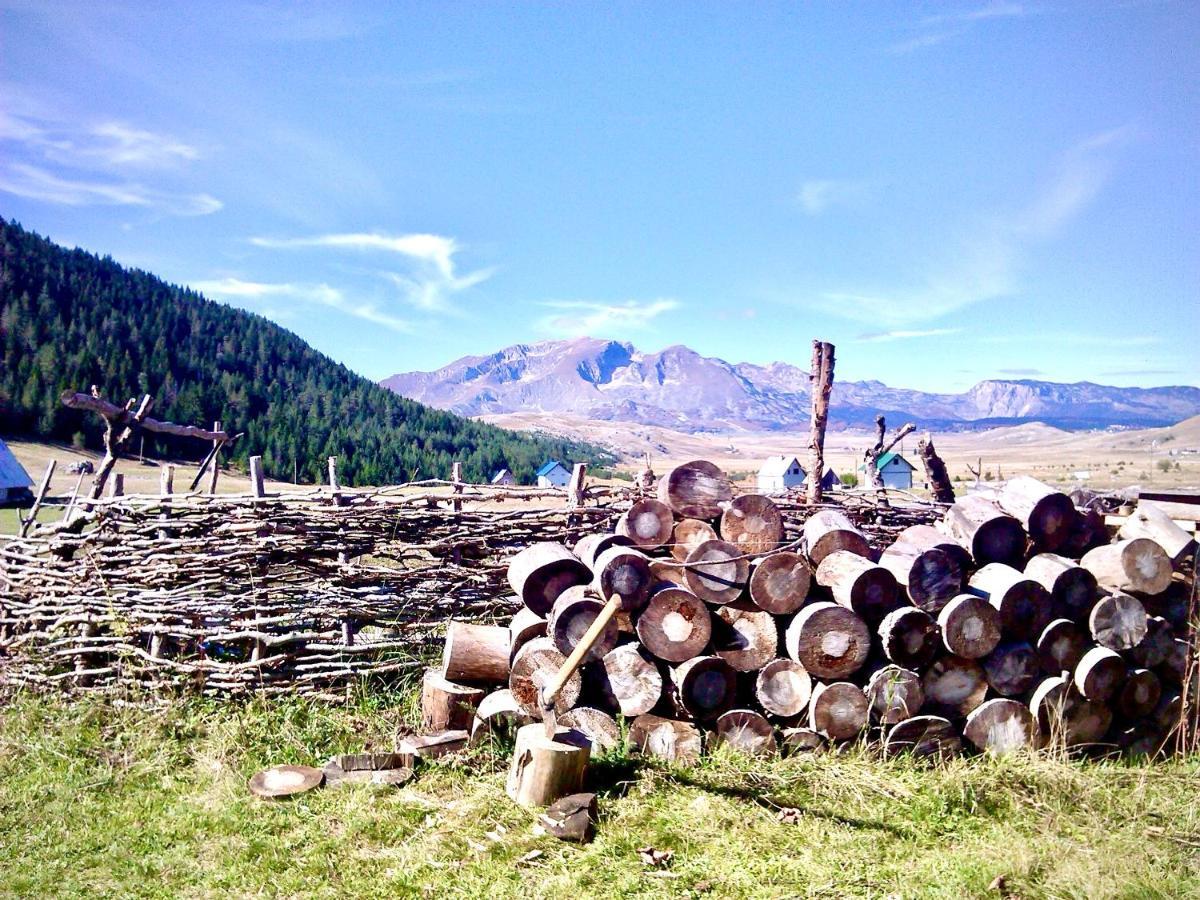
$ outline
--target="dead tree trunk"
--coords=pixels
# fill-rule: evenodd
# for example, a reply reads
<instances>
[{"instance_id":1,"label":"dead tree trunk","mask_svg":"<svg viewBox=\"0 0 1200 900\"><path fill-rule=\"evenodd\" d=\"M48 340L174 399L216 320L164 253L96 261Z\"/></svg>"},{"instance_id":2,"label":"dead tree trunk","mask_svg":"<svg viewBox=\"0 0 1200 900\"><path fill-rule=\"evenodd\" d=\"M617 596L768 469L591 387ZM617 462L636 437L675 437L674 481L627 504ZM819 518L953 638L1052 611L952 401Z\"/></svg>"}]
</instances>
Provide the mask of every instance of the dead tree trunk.
<instances>
[{"instance_id":1,"label":"dead tree trunk","mask_svg":"<svg viewBox=\"0 0 1200 900\"><path fill-rule=\"evenodd\" d=\"M889 452L901 440L915 429L915 424L907 423L900 428L885 447L886 421L883 415L876 416L877 438L874 446L865 451L864 457L867 473L878 496L880 504L884 506L888 505L883 477L878 467L878 460Z\"/></svg>"},{"instance_id":2,"label":"dead tree trunk","mask_svg":"<svg viewBox=\"0 0 1200 900\"><path fill-rule=\"evenodd\" d=\"M927 433L917 444L918 454L922 461L934 500L940 503L953 503L955 499L954 490L947 471L945 464L935 450L931 436Z\"/></svg>"},{"instance_id":3,"label":"dead tree trunk","mask_svg":"<svg viewBox=\"0 0 1200 900\"><path fill-rule=\"evenodd\" d=\"M824 443L829 401L834 375L835 357L833 344L814 339L812 362L810 373L811 393L811 418L809 452L809 472L807 482L807 500L809 504L819 504L822 499L822 479L824 471Z\"/></svg>"}]
</instances>

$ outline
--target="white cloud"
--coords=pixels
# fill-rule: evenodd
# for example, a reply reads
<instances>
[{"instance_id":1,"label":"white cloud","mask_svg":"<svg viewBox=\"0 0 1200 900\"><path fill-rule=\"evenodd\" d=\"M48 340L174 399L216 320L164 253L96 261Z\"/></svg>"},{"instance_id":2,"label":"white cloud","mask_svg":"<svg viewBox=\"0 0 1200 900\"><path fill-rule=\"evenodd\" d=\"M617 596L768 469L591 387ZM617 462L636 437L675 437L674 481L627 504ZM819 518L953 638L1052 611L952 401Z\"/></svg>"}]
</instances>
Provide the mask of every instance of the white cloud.
<instances>
[{"instance_id":1,"label":"white cloud","mask_svg":"<svg viewBox=\"0 0 1200 900\"><path fill-rule=\"evenodd\" d=\"M222 201L208 194L184 194L154 189L138 183L78 179L60 176L36 166L16 162L12 163L0 163L0 191L35 200L69 206L107 205L140 207L160 210L174 215L189 216L205 215L217 212L223 207Z\"/></svg>"},{"instance_id":2,"label":"white cloud","mask_svg":"<svg viewBox=\"0 0 1200 900\"><path fill-rule=\"evenodd\" d=\"M914 37L894 43L887 48L887 52L894 55L903 55L940 44L952 38L965 34L989 20L1025 18L1039 11L1023 3L995 0L982 6L926 16L917 23L918 33Z\"/></svg>"},{"instance_id":3,"label":"white cloud","mask_svg":"<svg viewBox=\"0 0 1200 900\"><path fill-rule=\"evenodd\" d=\"M679 302L673 299L663 298L647 302L629 301L617 303L603 303L587 301L549 301L539 305L559 311L543 317L537 325L544 332L571 337L582 336L608 336L623 337L628 331L645 329L655 319L663 314L679 308Z\"/></svg>"},{"instance_id":4,"label":"white cloud","mask_svg":"<svg viewBox=\"0 0 1200 900\"><path fill-rule=\"evenodd\" d=\"M274 283L249 281L231 277L216 280L202 280L191 282L190 287L206 296L255 302L273 298L287 298L328 307L344 313L406 334L413 330L410 322L391 315L373 304L353 301L347 298L342 290L323 284Z\"/></svg>"},{"instance_id":5,"label":"white cloud","mask_svg":"<svg viewBox=\"0 0 1200 900\"><path fill-rule=\"evenodd\" d=\"M890 342L894 340L934 337L961 333L962 328L936 328L919 330L909 329L900 329L881 332L864 333L858 336L856 343L871 343Z\"/></svg>"},{"instance_id":6,"label":"white cloud","mask_svg":"<svg viewBox=\"0 0 1200 900\"><path fill-rule=\"evenodd\" d=\"M810 215L818 215L832 206L852 205L866 199L869 193L869 185L865 182L861 181L834 179L811 179L803 182L799 195L799 201L806 212Z\"/></svg>"},{"instance_id":7,"label":"white cloud","mask_svg":"<svg viewBox=\"0 0 1200 900\"><path fill-rule=\"evenodd\" d=\"M1033 10L1025 4L1000 0L996 0L980 7L948 13L930 15L923 18L921 24L928 27L948 23L966 23L998 18L1019 18L1032 14Z\"/></svg>"}]
</instances>

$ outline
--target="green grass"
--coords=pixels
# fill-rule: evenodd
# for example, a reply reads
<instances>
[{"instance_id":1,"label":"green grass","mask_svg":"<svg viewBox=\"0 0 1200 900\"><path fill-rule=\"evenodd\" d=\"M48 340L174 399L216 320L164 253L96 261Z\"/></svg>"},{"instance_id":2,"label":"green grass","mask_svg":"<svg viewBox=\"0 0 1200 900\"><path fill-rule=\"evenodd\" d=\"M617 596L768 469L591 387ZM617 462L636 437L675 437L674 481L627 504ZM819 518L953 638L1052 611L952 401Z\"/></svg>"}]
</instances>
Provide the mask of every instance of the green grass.
<instances>
[{"instance_id":1,"label":"green grass","mask_svg":"<svg viewBox=\"0 0 1200 900\"><path fill-rule=\"evenodd\" d=\"M1128 762L1070 762L1043 756L963 759L941 767L877 760L862 751L765 763L722 754L689 771L612 756L595 761L590 772L602 797L597 841L581 848L532 833L532 817L504 797L504 755L483 752L464 762L429 768L403 790L354 787L316 791L282 803L256 800L245 789L250 774L271 763L318 763L334 752L386 746L412 715L412 696L365 698L340 709L298 700L219 704L190 699L151 711L92 699L76 701L17 695L0 710L0 896L313 896L590 897L594 896L819 897L1179 897L1200 895L1200 759L1145 765ZM675 852L667 878L644 869L636 849L648 845ZM781 805L800 810L794 825L778 821ZM989 887L1001 875L1003 890Z\"/></svg>"},{"instance_id":2,"label":"green grass","mask_svg":"<svg viewBox=\"0 0 1200 900\"><path fill-rule=\"evenodd\" d=\"M0 508L0 535L14 535L19 532L20 520L17 509L13 507ZM38 511L37 522L51 522L61 520L64 511L60 508L44 508ZM21 509L20 516L28 516L28 509Z\"/></svg>"}]
</instances>

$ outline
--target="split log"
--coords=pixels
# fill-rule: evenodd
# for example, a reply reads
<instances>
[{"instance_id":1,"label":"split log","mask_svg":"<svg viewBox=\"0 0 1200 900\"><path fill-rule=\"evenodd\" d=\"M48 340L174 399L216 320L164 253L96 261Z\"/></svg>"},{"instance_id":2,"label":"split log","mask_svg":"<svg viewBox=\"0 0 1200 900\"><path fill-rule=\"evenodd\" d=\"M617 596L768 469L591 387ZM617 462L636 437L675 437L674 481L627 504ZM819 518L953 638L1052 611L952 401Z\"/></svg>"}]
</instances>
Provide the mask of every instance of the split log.
<instances>
[{"instance_id":1,"label":"split log","mask_svg":"<svg viewBox=\"0 0 1200 900\"><path fill-rule=\"evenodd\" d=\"M460 682L472 684L502 684L508 682L512 635L509 629L501 626L482 625L453 621L448 624L443 653L442 676L452 682Z\"/></svg>"},{"instance_id":2,"label":"split log","mask_svg":"<svg viewBox=\"0 0 1200 900\"><path fill-rule=\"evenodd\" d=\"M1128 720L1140 719L1152 713L1160 700L1162 693L1161 681L1153 671L1143 668L1136 668L1129 671L1125 681L1117 693L1113 704L1116 710Z\"/></svg>"},{"instance_id":3,"label":"split log","mask_svg":"<svg viewBox=\"0 0 1200 900\"><path fill-rule=\"evenodd\" d=\"M630 717L642 715L656 706L663 694L663 678L658 668L637 643L623 644L608 652L603 658L600 665L592 668L599 681L599 690L623 716Z\"/></svg>"},{"instance_id":4,"label":"split log","mask_svg":"<svg viewBox=\"0 0 1200 900\"><path fill-rule=\"evenodd\" d=\"M769 662L759 671L756 681L756 696L759 703L768 714L784 718L793 718L800 715L807 707L811 695L812 679L803 666L792 660L780 658Z\"/></svg>"},{"instance_id":5,"label":"split log","mask_svg":"<svg viewBox=\"0 0 1200 900\"><path fill-rule=\"evenodd\" d=\"M688 556L685 577L689 588L701 599L717 604L724 604L736 600L745 589L749 571L749 563L735 546L724 541L715 540L703 543Z\"/></svg>"},{"instance_id":6,"label":"split log","mask_svg":"<svg viewBox=\"0 0 1200 900\"><path fill-rule=\"evenodd\" d=\"M1048 742L1052 744L1059 743L1065 746L1074 746L1094 744L1102 739L1109 729L1112 719L1112 713L1109 707L1100 702L1087 700L1075 688L1070 680L1061 676L1049 676L1036 687L1030 699L1030 708Z\"/></svg>"},{"instance_id":7,"label":"split log","mask_svg":"<svg viewBox=\"0 0 1200 900\"><path fill-rule=\"evenodd\" d=\"M873 672L868 680L865 693L868 700L871 720L885 726L890 726L917 715L924 704L925 699L920 676L914 671L895 665L887 665Z\"/></svg>"},{"instance_id":8,"label":"split log","mask_svg":"<svg viewBox=\"0 0 1200 900\"><path fill-rule=\"evenodd\" d=\"M693 550L705 542L719 539L715 529L708 523L699 519L682 519L674 525L671 551L673 558L680 562L684 562Z\"/></svg>"},{"instance_id":9,"label":"split log","mask_svg":"<svg viewBox=\"0 0 1200 900\"><path fill-rule=\"evenodd\" d=\"M712 621L708 609L701 600L689 591L674 586L656 590L636 621L637 637L647 650L656 657L670 663L680 663L699 655L708 644L712 633Z\"/></svg>"},{"instance_id":10,"label":"split log","mask_svg":"<svg viewBox=\"0 0 1200 900\"><path fill-rule=\"evenodd\" d=\"M764 716L752 710L744 709L736 709L723 713L717 720L715 730L715 744L729 746L739 752L754 756L774 756L779 752L773 728Z\"/></svg>"},{"instance_id":11,"label":"split log","mask_svg":"<svg viewBox=\"0 0 1200 900\"><path fill-rule=\"evenodd\" d=\"M1029 476L1018 476L1009 480L999 491L997 497L1000 507L1019 521L1037 547L1045 551L1054 551L1061 547L1069 538L1076 514L1074 504L1068 496Z\"/></svg>"},{"instance_id":12,"label":"split log","mask_svg":"<svg viewBox=\"0 0 1200 900\"><path fill-rule=\"evenodd\" d=\"M785 646L789 657L802 665L813 676L824 679L842 679L859 670L869 655L871 640L869 631L862 619L849 610L830 602L816 602L803 607L788 626L785 635Z\"/></svg>"},{"instance_id":13,"label":"split log","mask_svg":"<svg viewBox=\"0 0 1200 900\"><path fill-rule=\"evenodd\" d=\"M1092 573L1070 559L1050 553L1041 553L1032 557L1025 567L1025 575L1042 585L1050 594L1055 610L1055 615L1077 622L1085 621L1099 595L1097 581Z\"/></svg>"},{"instance_id":14,"label":"split log","mask_svg":"<svg viewBox=\"0 0 1200 900\"><path fill-rule=\"evenodd\" d=\"M423 676L421 700L422 716L422 729L426 731L464 730L470 729L475 716L476 709L485 696L484 690L449 681L436 669L427 669Z\"/></svg>"},{"instance_id":15,"label":"split log","mask_svg":"<svg viewBox=\"0 0 1200 900\"><path fill-rule=\"evenodd\" d=\"M1019 701L1008 699L993 699L984 702L967 716L963 733L965 738L981 752L1006 753L1028 748L1036 748L1040 742L1040 732L1036 721L1029 707Z\"/></svg>"},{"instance_id":16,"label":"split log","mask_svg":"<svg viewBox=\"0 0 1200 900\"><path fill-rule=\"evenodd\" d=\"M509 655L510 661L523 646L533 639L546 636L547 628L547 622L545 618L536 614L527 607L522 606L513 616L509 626L510 642L510 650Z\"/></svg>"},{"instance_id":17,"label":"split log","mask_svg":"<svg viewBox=\"0 0 1200 900\"><path fill-rule=\"evenodd\" d=\"M901 607L885 616L878 630L884 654L888 660L902 667L922 669L931 661L938 651L940 644L940 635L937 623L929 614L915 607Z\"/></svg>"},{"instance_id":18,"label":"split log","mask_svg":"<svg viewBox=\"0 0 1200 900\"><path fill-rule=\"evenodd\" d=\"M734 669L718 656L704 656L692 659L676 667L672 674L679 703L683 710L697 720L709 722L732 707L736 691L736 675Z\"/></svg>"},{"instance_id":19,"label":"split log","mask_svg":"<svg viewBox=\"0 0 1200 900\"><path fill-rule=\"evenodd\" d=\"M571 586L588 584L592 579L592 571L562 545L551 542L534 543L516 554L509 562L507 573L508 582L521 601L535 613L543 616L547 614L560 594Z\"/></svg>"},{"instance_id":20,"label":"split log","mask_svg":"<svg viewBox=\"0 0 1200 900\"><path fill-rule=\"evenodd\" d=\"M514 657L510 671L509 688L520 709L528 715L541 719L540 688L551 681L566 661L566 656L556 649L549 637L530 640ZM582 688L582 678L577 670L566 682L555 698L555 709L561 713L573 707L578 701Z\"/></svg>"},{"instance_id":21,"label":"split log","mask_svg":"<svg viewBox=\"0 0 1200 900\"><path fill-rule=\"evenodd\" d=\"M458 753L467 747L470 735L464 730L448 730L424 735L409 735L396 742L396 753L401 767L414 768L420 763Z\"/></svg>"},{"instance_id":22,"label":"split log","mask_svg":"<svg viewBox=\"0 0 1200 900\"><path fill-rule=\"evenodd\" d=\"M587 736L591 744L592 755L598 755L618 748L621 744L621 734L619 726L614 718L601 710L590 707L576 707L556 719L560 726L577 730Z\"/></svg>"},{"instance_id":23,"label":"split log","mask_svg":"<svg viewBox=\"0 0 1200 900\"><path fill-rule=\"evenodd\" d=\"M864 534L840 511L823 509L815 513L804 522L803 531L803 544L809 560L815 569L828 555L838 551L846 551L864 557L870 557L870 547Z\"/></svg>"},{"instance_id":24,"label":"split log","mask_svg":"<svg viewBox=\"0 0 1200 900\"><path fill-rule=\"evenodd\" d=\"M980 705L986 696L988 685L984 669L975 661L948 655L937 659L922 676L922 687L925 697L925 707L932 712L951 718L963 717Z\"/></svg>"},{"instance_id":25,"label":"split log","mask_svg":"<svg viewBox=\"0 0 1200 900\"><path fill-rule=\"evenodd\" d=\"M890 572L915 606L935 616L950 599L961 591L964 579L963 572L951 556L937 548L922 549L914 545L897 541L880 555L879 564Z\"/></svg>"},{"instance_id":26,"label":"split log","mask_svg":"<svg viewBox=\"0 0 1200 900\"><path fill-rule=\"evenodd\" d=\"M1175 638L1171 624L1165 618L1158 616L1150 616L1147 620L1147 629L1144 638L1130 650L1128 656L1139 666L1145 668L1153 668L1163 663L1171 652Z\"/></svg>"},{"instance_id":27,"label":"split log","mask_svg":"<svg viewBox=\"0 0 1200 900\"><path fill-rule=\"evenodd\" d=\"M964 579L974 564L971 555L965 547L934 526L926 524L916 524L905 528L895 537L895 543L910 545L922 550L937 549L950 556L958 567Z\"/></svg>"},{"instance_id":28,"label":"split log","mask_svg":"<svg viewBox=\"0 0 1200 900\"><path fill-rule=\"evenodd\" d=\"M557 650L565 656L569 656L588 632L605 607L605 602L591 594L583 586L573 586L562 593L554 603L547 621L547 634ZM617 623L610 617L584 658L584 663L597 661L616 646L618 635Z\"/></svg>"},{"instance_id":29,"label":"split log","mask_svg":"<svg viewBox=\"0 0 1200 900\"><path fill-rule=\"evenodd\" d=\"M1039 637L1036 645L1041 666L1044 672L1052 675L1059 674L1064 671L1073 672L1083 657L1092 646L1090 635L1079 625L1068 619L1055 619L1048 624Z\"/></svg>"},{"instance_id":30,"label":"split log","mask_svg":"<svg viewBox=\"0 0 1200 900\"><path fill-rule=\"evenodd\" d=\"M960 754L962 749L961 737L946 718L934 715L918 715L899 722L891 727L884 740L884 756L893 757L903 753L911 753L920 758L948 759Z\"/></svg>"},{"instance_id":31,"label":"split log","mask_svg":"<svg viewBox=\"0 0 1200 900\"><path fill-rule=\"evenodd\" d=\"M634 613L645 606L654 580L646 557L637 551L623 547L610 547L599 554L594 561L592 587L606 601L617 595L621 596L622 609Z\"/></svg>"},{"instance_id":32,"label":"split log","mask_svg":"<svg viewBox=\"0 0 1200 900\"><path fill-rule=\"evenodd\" d=\"M1171 582L1172 572L1171 560L1158 544L1148 538L1134 538L1095 548L1084 555L1079 563L1094 575L1099 585L1111 591L1131 591L1154 596L1165 591Z\"/></svg>"},{"instance_id":33,"label":"split log","mask_svg":"<svg viewBox=\"0 0 1200 900\"><path fill-rule=\"evenodd\" d=\"M796 754L817 752L825 748L826 742L823 736L810 728L798 727L790 727L782 730L780 736L780 748L784 755L789 756Z\"/></svg>"},{"instance_id":34,"label":"split log","mask_svg":"<svg viewBox=\"0 0 1200 900\"><path fill-rule=\"evenodd\" d=\"M1053 617L1053 604L1049 593L1038 582L1026 577L1018 570L1002 563L990 563L975 572L968 584L968 592L984 598L998 610L1002 632L1011 639L1034 641Z\"/></svg>"},{"instance_id":35,"label":"split log","mask_svg":"<svg viewBox=\"0 0 1200 900\"><path fill-rule=\"evenodd\" d=\"M652 550L670 542L674 525L674 518L670 507L660 501L650 498L644 498L634 502L630 509L618 519L615 530L617 534L626 537L636 546L645 550Z\"/></svg>"},{"instance_id":36,"label":"split log","mask_svg":"<svg viewBox=\"0 0 1200 900\"><path fill-rule=\"evenodd\" d=\"M777 656L779 645L778 627L774 616L745 601L719 607L714 612L712 622L712 652L723 659L735 670L741 672L756 672Z\"/></svg>"},{"instance_id":37,"label":"split log","mask_svg":"<svg viewBox=\"0 0 1200 900\"><path fill-rule=\"evenodd\" d=\"M249 781L249 790L256 796L266 799L273 799L293 795L311 790L321 785L324 781L324 774L321 769L306 766L280 765L256 773Z\"/></svg>"},{"instance_id":38,"label":"split log","mask_svg":"<svg viewBox=\"0 0 1200 900\"><path fill-rule=\"evenodd\" d=\"M740 553L748 555L764 554L778 548L781 542L784 528L782 517L777 507L768 497L756 494L746 494L733 499L722 514L720 522L720 537L738 548Z\"/></svg>"},{"instance_id":39,"label":"split log","mask_svg":"<svg viewBox=\"0 0 1200 900\"><path fill-rule=\"evenodd\" d=\"M985 599L971 594L962 594L949 601L939 614L938 619L942 644L951 654L968 659L977 659L987 656L999 643L1001 636L999 612Z\"/></svg>"},{"instance_id":40,"label":"split log","mask_svg":"<svg viewBox=\"0 0 1200 900\"><path fill-rule=\"evenodd\" d=\"M784 551L754 561L751 566L749 581L749 592L751 600L760 608L775 615L785 615L797 611L806 600L811 586L812 572L803 557L796 553Z\"/></svg>"},{"instance_id":41,"label":"split log","mask_svg":"<svg viewBox=\"0 0 1200 900\"><path fill-rule=\"evenodd\" d=\"M1036 686L1042 676L1040 657L1034 647L1025 642L1004 642L997 646L994 651L981 661L989 685L995 693L1003 697L1015 697L1026 693Z\"/></svg>"},{"instance_id":42,"label":"split log","mask_svg":"<svg viewBox=\"0 0 1200 900\"><path fill-rule=\"evenodd\" d=\"M640 753L654 756L677 764L693 764L699 761L702 748L701 732L692 723L648 714L636 717L630 725L629 736L630 746Z\"/></svg>"},{"instance_id":43,"label":"split log","mask_svg":"<svg viewBox=\"0 0 1200 900\"><path fill-rule=\"evenodd\" d=\"M1169 558L1173 566L1177 568L1196 551L1196 542L1192 535L1179 526L1162 508L1148 501L1140 501L1136 510L1122 524L1117 536L1123 540L1139 538L1150 539L1159 545Z\"/></svg>"},{"instance_id":44,"label":"split log","mask_svg":"<svg viewBox=\"0 0 1200 900\"><path fill-rule=\"evenodd\" d=\"M819 584L829 588L835 601L853 612L870 624L877 624L899 604L898 586L891 572L863 557L847 551L837 551L824 556L816 571L816 579Z\"/></svg>"},{"instance_id":45,"label":"split log","mask_svg":"<svg viewBox=\"0 0 1200 900\"><path fill-rule=\"evenodd\" d=\"M583 537L574 545L573 551L576 557L590 569L594 566L596 558L603 552L612 547L631 547L634 543L627 537L620 534L591 534Z\"/></svg>"},{"instance_id":46,"label":"split log","mask_svg":"<svg viewBox=\"0 0 1200 900\"><path fill-rule=\"evenodd\" d=\"M933 498L938 503L952 504L955 500L954 490L944 462L936 452L930 435L926 433L924 437L918 441L917 448L918 455L922 462Z\"/></svg>"},{"instance_id":47,"label":"split log","mask_svg":"<svg viewBox=\"0 0 1200 900\"><path fill-rule=\"evenodd\" d=\"M820 503L822 498L822 477L825 470L824 459L824 446L830 396L834 377L835 359L834 347L832 343L814 340L810 374L811 420L809 442L809 475L806 492L807 501L811 506Z\"/></svg>"},{"instance_id":48,"label":"split log","mask_svg":"<svg viewBox=\"0 0 1200 900\"><path fill-rule=\"evenodd\" d=\"M1127 671L1126 663L1119 654L1105 647L1094 647L1085 654L1075 669L1073 679L1076 688L1082 696L1089 700L1104 702L1111 698L1124 681Z\"/></svg>"},{"instance_id":49,"label":"split log","mask_svg":"<svg viewBox=\"0 0 1200 900\"><path fill-rule=\"evenodd\" d=\"M958 499L946 513L943 524L948 534L970 552L975 564L982 566L992 563L1018 565L1023 558L1026 544L1026 534L1019 521L1006 513L996 504L983 496L972 494Z\"/></svg>"},{"instance_id":50,"label":"split log","mask_svg":"<svg viewBox=\"0 0 1200 900\"><path fill-rule=\"evenodd\" d=\"M838 741L851 739L863 731L868 723L869 710L867 698L860 688L850 682L830 682L816 685L813 689L809 705L809 727L828 739Z\"/></svg>"},{"instance_id":51,"label":"split log","mask_svg":"<svg viewBox=\"0 0 1200 900\"><path fill-rule=\"evenodd\" d=\"M594 827L598 814L596 795L592 793L578 793L565 796L554 802L538 818L538 824L549 834L560 840L581 843L590 842L594 836Z\"/></svg>"},{"instance_id":52,"label":"split log","mask_svg":"<svg viewBox=\"0 0 1200 900\"><path fill-rule=\"evenodd\" d=\"M1089 628L1095 641L1102 646L1115 651L1127 651L1138 645L1145 638L1148 631L1148 618L1142 603L1130 595L1117 592L1101 599L1096 603L1089 617Z\"/></svg>"},{"instance_id":53,"label":"split log","mask_svg":"<svg viewBox=\"0 0 1200 900\"><path fill-rule=\"evenodd\" d=\"M569 728L558 729L551 737L542 723L534 723L520 728L517 733L515 749L505 791L511 799L524 807L545 807L565 796L579 792L582 788L587 765L590 757L590 740L580 732Z\"/></svg>"},{"instance_id":54,"label":"split log","mask_svg":"<svg viewBox=\"0 0 1200 900\"><path fill-rule=\"evenodd\" d=\"M732 487L726 474L717 466L707 460L696 460L674 467L658 482L658 499L680 516L685 518L714 519L721 515L722 505L732 500Z\"/></svg>"},{"instance_id":55,"label":"split log","mask_svg":"<svg viewBox=\"0 0 1200 900\"><path fill-rule=\"evenodd\" d=\"M482 699L475 711L470 730L470 745L477 745L489 737L509 734L514 735L517 728L533 721L532 717L521 709L508 688L492 692Z\"/></svg>"}]
</instances>

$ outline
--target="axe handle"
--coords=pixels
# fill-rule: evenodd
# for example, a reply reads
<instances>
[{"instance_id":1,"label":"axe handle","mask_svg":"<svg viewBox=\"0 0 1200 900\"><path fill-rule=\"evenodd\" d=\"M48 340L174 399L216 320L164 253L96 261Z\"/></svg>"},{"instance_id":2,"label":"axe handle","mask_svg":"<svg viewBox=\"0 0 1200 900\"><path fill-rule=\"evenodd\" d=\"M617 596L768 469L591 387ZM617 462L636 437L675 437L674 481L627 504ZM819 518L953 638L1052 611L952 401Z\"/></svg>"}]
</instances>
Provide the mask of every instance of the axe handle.
<instances>
[{"instance_id":1,"label":"axe handle","mask_svg":"<svg viewBox=\"0 0 1200 900\"><path fill-rule=\"evenodd\" d=\"M608 601L553 679L544 689L542 694L543 702L547 704L552 703L562 688L579 667L610 621L622 604L621 595L615 594Z\"/></svg>"}]
</instances>

